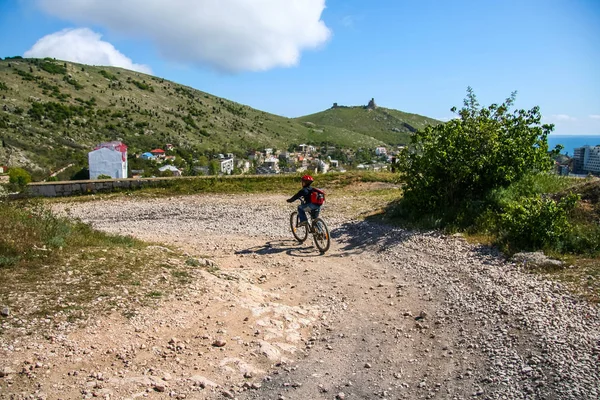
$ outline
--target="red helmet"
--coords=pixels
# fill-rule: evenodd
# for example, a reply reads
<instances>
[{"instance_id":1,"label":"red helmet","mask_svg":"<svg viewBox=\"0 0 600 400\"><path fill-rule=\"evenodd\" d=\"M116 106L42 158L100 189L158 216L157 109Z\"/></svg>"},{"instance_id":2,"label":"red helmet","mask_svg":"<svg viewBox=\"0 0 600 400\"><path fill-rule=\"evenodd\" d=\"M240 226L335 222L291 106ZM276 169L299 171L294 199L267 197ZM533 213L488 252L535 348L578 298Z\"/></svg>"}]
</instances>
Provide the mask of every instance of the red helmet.
<instances>
[{"instance_id":1,"label":"red helmet","mask_svg":"<svg viewBox=\"0 0 600 400\"><path fill-rule=\"evenodd\" d=\"M308 175L304 175L301 179L302 181L307 182L313 182L314 180L312 176Z\"/></svg>"}]
</instances>

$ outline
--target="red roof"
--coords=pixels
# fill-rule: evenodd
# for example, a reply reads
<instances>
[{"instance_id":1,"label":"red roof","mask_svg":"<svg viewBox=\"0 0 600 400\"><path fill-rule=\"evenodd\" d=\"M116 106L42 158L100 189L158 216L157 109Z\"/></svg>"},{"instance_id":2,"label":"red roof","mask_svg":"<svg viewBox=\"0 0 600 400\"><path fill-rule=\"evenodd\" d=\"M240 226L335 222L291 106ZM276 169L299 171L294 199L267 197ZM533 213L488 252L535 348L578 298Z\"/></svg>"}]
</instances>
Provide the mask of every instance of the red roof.
<instances>
[{"instance_id":1,"label":"red roof","mask_svg":"<svg viewBox=\"0 0 600 400\"><path fill-rule=\"evenodd\" d=\"M165 153L165 151L161 149L153 149L155 150L151 150L150 153Z\"/></svg>"},{"instance_id":2,"label":"red roof","mask_svg":"<svg viewBox=\"0 0 600 400\"><path fill-rule=\"evenodd\" d=\"M119 141L113 141L111 142L105 142L101 143L94 148L94 150L98 150L102 148L107 148L114 151L118 151L122 153L122 161L126 161L126 155L128 147L123 143Z\"/></svg>"}]
</instances>

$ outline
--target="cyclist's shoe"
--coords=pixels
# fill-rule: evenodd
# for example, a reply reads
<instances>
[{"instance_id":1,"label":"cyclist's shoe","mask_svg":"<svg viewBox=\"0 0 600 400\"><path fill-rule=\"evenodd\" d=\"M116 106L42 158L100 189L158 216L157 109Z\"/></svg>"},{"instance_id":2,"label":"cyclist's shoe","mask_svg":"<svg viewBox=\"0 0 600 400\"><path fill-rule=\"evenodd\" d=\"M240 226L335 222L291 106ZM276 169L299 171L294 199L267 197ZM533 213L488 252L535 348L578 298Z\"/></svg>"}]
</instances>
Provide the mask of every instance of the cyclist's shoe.
<instances>
[{"instance_id":1,"label":"cyclist's shoe","mask_svg":"<svg viewBox=\"0 0 600 400\"><path fill-rule=\"evenodd\" d=\"M303 227L308 226L308 221L302 221L298 223L297 226L298 227Z\"/></svg>"}]
</instances>

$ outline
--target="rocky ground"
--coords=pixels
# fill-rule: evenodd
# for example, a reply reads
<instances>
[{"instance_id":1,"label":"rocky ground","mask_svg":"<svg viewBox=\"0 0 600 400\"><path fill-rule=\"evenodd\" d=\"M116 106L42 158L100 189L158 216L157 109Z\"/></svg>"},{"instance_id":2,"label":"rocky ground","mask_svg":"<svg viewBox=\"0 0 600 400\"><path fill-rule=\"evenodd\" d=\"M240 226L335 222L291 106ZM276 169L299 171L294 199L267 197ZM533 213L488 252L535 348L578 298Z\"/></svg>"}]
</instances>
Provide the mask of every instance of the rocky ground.
<instances>
[{"instance_id":1,"label":"rocky ground","mask_svg":"<svg viewBox=\"0 0 600 400\"><path fill-rule=\"evenodd\" d=\"M468 244L460 237L447 237L434 232L415 232L382 226L354 218L369 209L369 202L333 197L321 214L329 224L333 241L330 251L321 256L310 241L300 244L292 240L287 221L293 208L281 196L222 195L150 199L121 199L56 205L56 209L89 222L99 229L172 245L193 257L214 260L218 268L196 269L190 284L161 301L158 307L139 306L135 316L128 318L116 312L106 317L90 318L85 326L42 336L34 334L0 342L0 398L85 398L294 399L597 399L600 395L600 308L572 296L559 284L543 280L527 272L524 265L510 262L489 248ZM170 258L170 249L156 247L156 257Z\"/></svg>"}]
</instances>

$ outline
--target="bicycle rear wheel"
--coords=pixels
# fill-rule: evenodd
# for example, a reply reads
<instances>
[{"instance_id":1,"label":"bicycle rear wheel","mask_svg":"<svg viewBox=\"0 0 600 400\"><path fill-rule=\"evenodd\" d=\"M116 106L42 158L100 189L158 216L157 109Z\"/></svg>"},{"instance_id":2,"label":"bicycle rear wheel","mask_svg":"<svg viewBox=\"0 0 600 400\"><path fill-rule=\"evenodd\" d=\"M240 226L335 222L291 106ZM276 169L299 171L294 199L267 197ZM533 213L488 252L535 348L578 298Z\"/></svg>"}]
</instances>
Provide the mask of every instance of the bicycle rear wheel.
<instances>
[{"instance_id":1,"label":"bicycle rear wheel","mask_svg":"<svg viewBox=\"0 0 600 400\"><path fill-rule=\"evenodd\" d=\"M313 236L315 244L321 253L325 253L329 249L330 245L330 237L327 225L321 218L316 218L313 222Z\"/></svg>"},{"instance_id":2,"label":"bicycle rear wheel","mask_svg":"<svg viewBox=\"0 0 600 400\"><path fill-rule=\"evenodd\" d=\"M303 243L307 239L308 235L308 226L300 227L297 226L299 222L298 211L293 211L290 216L290 227L294 237L298 242Z\"/></svg>"}]
</instances>

